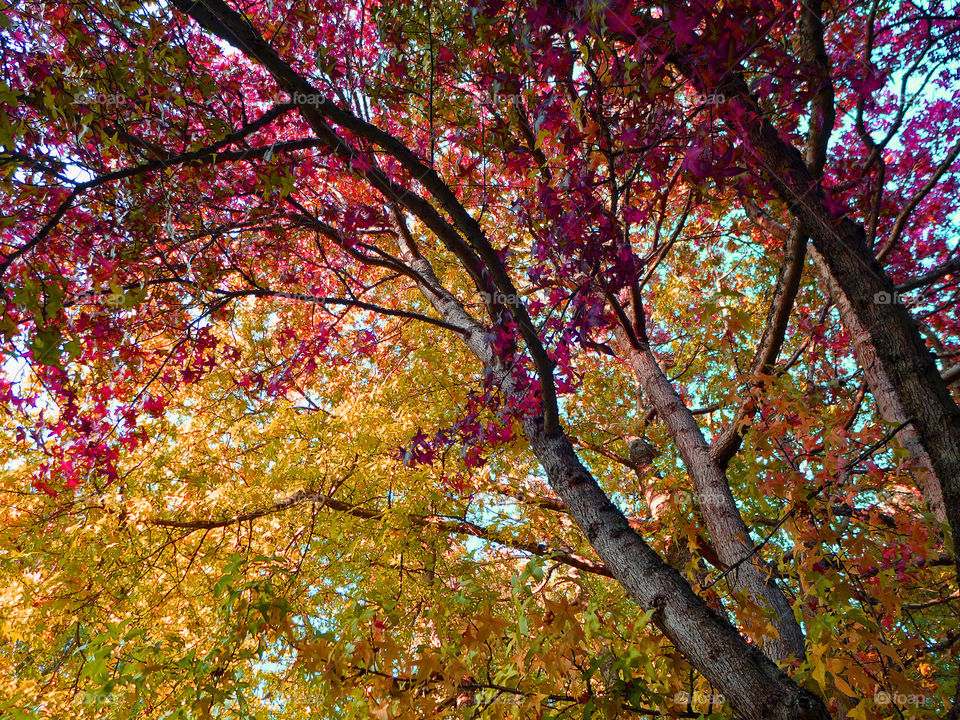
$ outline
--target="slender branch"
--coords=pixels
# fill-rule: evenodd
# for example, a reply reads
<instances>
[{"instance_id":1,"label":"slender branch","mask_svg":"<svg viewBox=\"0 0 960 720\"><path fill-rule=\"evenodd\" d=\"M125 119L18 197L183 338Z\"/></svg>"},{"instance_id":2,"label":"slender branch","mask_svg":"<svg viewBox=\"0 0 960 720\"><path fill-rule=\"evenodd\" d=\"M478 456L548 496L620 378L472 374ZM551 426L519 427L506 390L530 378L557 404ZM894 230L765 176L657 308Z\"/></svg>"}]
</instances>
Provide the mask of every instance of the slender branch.
<instances>
[{"instance_id":1,"label":"slender branch","mask_svg":"<svg viewBox=\"0 0 960 720\"><path fill-rule=\"evenodd\" d=\"M205 530L223 528L268 516L304 504L313 504L365 520L383 520L389 513L368 509L341 501L320 492L301 490L272 505L221 519L199 520L171 520L156 518L148 520L148 524L159 527L195 530ZM470 536L541 557L546 557L579 570L606 577L613 577L603 562L594 561L571 552L555 550L541 543L529 543L502 537L491 529L463 520L453 520L432 516L423 516L411 514L406 516L413 526L428 528L433 527L442 532Z\"/></svg>"},{"instance_id":2,"label":"slender branch","mask_svg":"<svg viewBox=\"0 0 960 720\"><path fill-rule=\"evenodd\" d=\"M214 290L214 292L224 297L233 298L250 296L255 297L272 297L296 300L323 305L337 305L366 310L377 313L390 316L416 320L430 324L461 334L466 333L465 329L439 319L411 311L390 308L362 301L336 297L324 297L301 293L273 290L265 288L238 290Z\"/></svg>"},{"instance_id":3,"label":"slender branch","mask_svg":"<svg viewBox=\"0 0 960 720\"><path fill-rule=\"evenodd\" d=\"M12 264L42 242L57 226L78 197L90 190L124 179L181 165L204 164L213 164L261 158L267 155L316 147L320 144L314 139L305 139L241 150L227 151L217 151L217 147L222 145L223 141L213 146L171 157L167 159L154 161L112 172L84 182L77 184L37 234L16 250L6 256L0 266L0 278Z\"/></svg>"},{"instance_id":4,"label":"slender branch","mask_svg":"<svg viewBox=\"0 0 960 720\"><path fill-rule=\"evenodd\" d=\"M721 468L726 468L731 460L739 450L743 442L745 421L756 412L756 400L753 392L754 388L762 388L764 377L775 374L775 364L784 343L791 312L800 287L808 239L796 223L790 230L784 242L784 255L771 302L764 331L751 364L751 377L744 392L744 399L731 421L712 443L711 455Z\"/></svg>"},{"instance_id":5,"label":"slender branch","mask_svg":"<svg viewBox=\"0 0 960 720\"><path fill-rule=\"evenodd\" d=\"M950 169L960 154L960 139L958 139L941 163L937 167L924 185L914 194L903 208L898 216L884 245L877 254L877 260L882 263L894 249L902 234L913 212L920 203Z\"/></svg>"},{"instance_id":6,"label":"slender branch","mask_svg":"<svg viewBox=\"0 0 960 720\"><path fill-rule=\"evenodd\" d=\"M958 258L947 262L921 275L898 284L896 288L898 292L906 292L929 285L937 281L946 276L960 271L960 258Z\"/></svg>"}]
</instances>

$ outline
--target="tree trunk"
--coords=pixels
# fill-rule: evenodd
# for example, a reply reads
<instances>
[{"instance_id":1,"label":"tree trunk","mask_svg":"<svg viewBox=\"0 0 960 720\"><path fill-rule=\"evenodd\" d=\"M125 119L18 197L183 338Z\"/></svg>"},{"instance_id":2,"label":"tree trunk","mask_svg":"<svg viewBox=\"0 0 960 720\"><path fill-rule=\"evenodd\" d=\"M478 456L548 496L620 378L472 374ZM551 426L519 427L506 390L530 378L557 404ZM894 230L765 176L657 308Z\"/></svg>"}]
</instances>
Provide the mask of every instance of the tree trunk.
<instances>
[{"instance_id":1,"label":"tree trunk","mask_svg":"<svg viewBox=\"0 0 960 720\"><path fill-rule=\"evenodd\" d=\"M566 436L546 437L541 426L534 418L523 425L535 454L543 466L554 490L564 501L578 526L627 592L642 608L654 610L653 621L693 666L713 683L744 717L767 720L792 719L825 719L831 717L820 699L800 688L754 646L747 644L734 628L711 610L677 571L667 565L636 533L578 459Z\"/></svg>"},{"instance_id":2,"label":"tree trunk","mask_svg":"<svg viewBox=\"0 0 960 720\"><path fill-rule=\"evenodd\" d=\"M888 423L895 426L903 424L909 418L872 344L870 334L860 322L850 300L829 270L825 260L815 247L811 255L832 300L838 309L844 326L850 336L858 366L862 368L881 417ZM913 471L922 494L929 508L939 522L946 523L947 518L942 489L933 468L933 462L926 450L914 425L905 425L897 435L897 440L914 461Z\"/></svg>"},{"instance_id":3,"label":"tree trunk","mask_svg":"<svg viewBox=\"0 0 960 720\"><path fill-rule=\"evenodd\" d=\"M727 578L733 590L746 593L754 604L772 616L773 632L760 632L760 638L766 655L777 662L791 658L804 659L806 652L803 632L796 620L791 606L765 567L739 511L724 472L711 455L711 450L695 419L657 363L649 348L633 348L625 337L618 337L620 346L643 386L646 396L666 424L679 450L686 469L693 483L695 493L713 545L722 563L729 569Z\"/></svg>"},{"instance_id":4,"label":"tree trunk","mask_svg":"<svg viewBox=\"0 0 960 720\"><path fill-rule=\"evenodd\" d=\"M726 697L733 707L745 717L760 720L827 720L831 717L821 699L797 685L756 647L747 643L734 627L710 609L678 571L668 565L636 532L579 459L568 437L562 433L547 434L541 415L526 419L522 425L532 450L546 472L551 487L563 501L580 530L626 592L643 610L653 610L652 622L671 640L686 659ZM505 396L515 395L518 391L511 375L504 370L490 347L486 331L465 309L459 301L441 285L428 260L420 255L401 220L397 218L401 256L419 274L421 292L446 321L463 328L462 341L495 378Z\"/></svg>"},{"instance_id":5,"label":"tree trunk","mask_svg":"<svg viewBox=\"0 0 960 720\"><path fill-rule=\"evenodd\" d=\"M926 485L932 488L934 479L942 490L944 511L954 538L960 537L960 412L937 368L934 357L925 344L913 319L902 304L891 302L896 288L868 247L864 228L846 217L837 218L827 209L823 189L808 170L799 151L782 139L774 126L764 118L741 76L733 72L716 89L739 105L746 118L739 126L743 140L764 175L800 223L822 260L822 265L849 305L848 318L855 318L862 353L868 347L876 365L875 378L883 377L886 384L877 394L892 399L915 429L920 446L930 459L933 477ZM936 507L936 498L926 497L929 506ZM685 74L696 79L689 67L683 67Z\"/></svg>"}]
</instances>

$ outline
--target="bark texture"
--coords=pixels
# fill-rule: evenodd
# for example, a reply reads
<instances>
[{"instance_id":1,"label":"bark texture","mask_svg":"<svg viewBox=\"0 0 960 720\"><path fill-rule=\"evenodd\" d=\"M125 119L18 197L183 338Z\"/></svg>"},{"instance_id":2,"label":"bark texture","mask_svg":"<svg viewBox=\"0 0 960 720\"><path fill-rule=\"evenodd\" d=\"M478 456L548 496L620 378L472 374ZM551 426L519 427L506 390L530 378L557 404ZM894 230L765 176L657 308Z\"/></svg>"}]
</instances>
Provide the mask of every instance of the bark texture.
<instances>
[{"instance_id":1,"label":"bark texture","mask_svg":"<svg viewBox=\"0 0 960 720\"><path fill-rule=\"evenodd\" d=\"M925 345L915 324L904 306L893 302L894 286L866 244L864 228L848 219L836 219L827 212L821 191L808 189L815 187L795 151L783 142L772 127L765 123L763 131L758 133L756 146L770 164L779 169L782 178L794 181L778 183L781 193L793 212L808 230L819 259L818 263L838 293L838 304L843 303L848 327L862 356L861 364L868 372L872 391L892 418L910 419L916 432L917 444L929 461L942 492L944 511L956 538L960 531L960 413L937 369L934 356ZM933 509L941 503L938 498L928 495L927 500ZM927 488L936 487L931 480Z\"/></svg>"},{"instance_id":2,"label":"bark texture","mask_svg":"<svg viewBox=\"0 0 960 720\"><path fill-rule=\"evenodd\" d=\"M623 337L619 345L626 350L630 364L640 379L646 396L666 424L678 448L690 478L713 545L721 562L729 569L727 578L734 591L746 593L752 602L772 615L773 632L762 634L760 639L766 655L777 662L793 657L800 659L805 657L804 635L796 620L791 606L765 567L735 501L724 471L711 455L711 449L694 418L662 370L648 347L631 347Z\"/></svg>"},{"instance_id":3,"label":"bark texture","mask_svg":"<svg viewBox=\"0 0 960 720\"><path fill-rule=\"evenodd\" d=\"M889 376L885 373L883 365L872 343L870 334L860 321L849 298L831 273L824 258L818 250L813 249L811 255L832 300L840 313L841 320L850 337L856 359L864 374L880 414L884 421L894 426L907 422L908 416ZM939 522L946 522L947 518L942 489L934 470L933 462L914 426L907 424L897 435L897 440L914 461L913 471L919 487L930 510Z\"/></svg>"}]
</instances>

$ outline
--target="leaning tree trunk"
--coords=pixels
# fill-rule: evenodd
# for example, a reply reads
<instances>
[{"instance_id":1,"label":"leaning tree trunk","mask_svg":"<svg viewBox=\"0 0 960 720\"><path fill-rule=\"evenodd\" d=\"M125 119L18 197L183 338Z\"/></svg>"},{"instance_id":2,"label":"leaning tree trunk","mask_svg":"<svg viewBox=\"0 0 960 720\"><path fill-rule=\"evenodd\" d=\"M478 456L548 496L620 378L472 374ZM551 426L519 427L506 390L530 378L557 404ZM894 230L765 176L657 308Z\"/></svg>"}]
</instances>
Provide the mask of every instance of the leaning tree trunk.
<instances>
[{"instance_id":1,"label":"leaning tree trunk","mask_svg":"<svg viewBox=\"0 0 960 720\"><path fill-rule=\"evenodd\" d=\"M935 512L941 501L934 493L938 485L942 492L943 514L949 522L954 538L960 537L960 412L938 370L933 354L929 351L908 311L903 305L890 302L896 289L866 244L864 228L848 219L836 219L827 212L821 191L806 192L814 184L800 160L799 153L784 143L768 123L755 137L757 150L782 178L777 187L809 235L823 267L838 290L837 300L843 304L847 321L875 396L893 421L910 421L916 433L915 452L928 456L933 476L926 481L927 501ZM901 442L911 442L909 436Z\"/></svg>"},{"instance_id":2,"label":"leaning tree trunk","mask_svg":"<svg viewBox=\"0 0 960 720\"><path fill-rule=\"evenodd\" d=\"M541 415L523 421L523 429L533 451L546 472L551 487L563 501L580 530L626 592L642 609L654 611L652 621L673 643L685 658L727 698L742 716L759 720L827 720L831 717L821 699L798 686L754 645L749 645L731 624L712 611L677 570L669 566L637 533L579 459L566 433L546 433ZM407 232L401 226L399 233L402 257L418 273L420 289L444 320L463 329L462 341L496 379L504 394L510 396L519 393L509 372L505 371L490 347L485 330L439 282L429 262L419 254Z\"/></svg>"},{"instance_id":3,"label":"leaning tree trunk","mask_svg":"<svg viewBox=\"0 0 960 720\"><path fill-rule=\"evenodd\" d=\"M859 366L863 369L867 383L876 402L880 415L886 422L896 426L903 425L909 418L890 378L886 373L871 339L868 329L863 326L849 298L830 271L822 254L815 247L811 252L814 262L829 292L831 299L838 308L842 322L850 336L853 350ZM938 521L947 523L947 518L942 487L935 473L933 461L925 447L916 428L911 424L906 424L897 435L897 440L914 461L913 472L927 505Z\"/></svg>"},{"instance_id":4,"label":"leaning tree trunk","mask_svg":"<svg viewBox=\"0 0 960 720\"><path fill-rule=\"evenodd\" d=\"M721 562L728 568L728 581L735 591L745 593L751 601L770 615L773 632L760 632L764 653L777 662L792 658L802 660L806 655L804 634L794 615L793 608L765 566L737 505L724 471L712 456L710 447L691 413L657 363L648 346L632 346L621 329L617 334L620 347L643 386L644 392L665 423L680 453L689 476L713 545Z\"/></svg>"},{"instance_id":5,"label":"leaning tree trunk","mask_svg":"<svg viewBox=\"0 0 960 720\"><path fill-rule=\"evenodd\" d=\"M822 188L809 171L800 152L781 138L775 127L765 118L740 75L732 72L716 89L738 105L746 118L740 125L740 133L745 145L774 189L789 207L821 258L823 267L849 305L849 316L860 330L859 344L862 353L869 352L876 365L874 379L884 378L885 387L871 388L880 396L886 394L915 429L919 445L929 458L933 476L926 484L931 488L934 482L942 489L944 512L954 538L960 537L960 412L937 368L933 354L928 349L907 309L901 304L889 302L896 289L867 244L864 227L845 217L836 217L828 210ZM697 77L694 70L681 64L684 73L694 81ZM931 507L936 507L936 498L926 497Z\"/></svg>"}]
</instances>

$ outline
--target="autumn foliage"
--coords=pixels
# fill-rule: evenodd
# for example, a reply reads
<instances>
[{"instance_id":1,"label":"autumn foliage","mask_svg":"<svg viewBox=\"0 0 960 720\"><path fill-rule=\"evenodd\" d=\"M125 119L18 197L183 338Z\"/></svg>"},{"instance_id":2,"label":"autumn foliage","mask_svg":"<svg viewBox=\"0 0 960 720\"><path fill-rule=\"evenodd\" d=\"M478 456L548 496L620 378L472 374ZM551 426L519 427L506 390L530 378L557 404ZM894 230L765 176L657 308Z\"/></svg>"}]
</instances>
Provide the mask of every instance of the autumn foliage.
<instances>
[{"instance_id":1,"label":"autumn foliage","mask_svg":"<svg viewBox=\"0 0 960 720\"><path fill-rule=\"evenodd\" d=\"M0 10L0 331L4 358L0 387L0 717L21 720L64 718L578 718L582 717L957 718L960 600L954 538L960 530L960 250L956 204L960 174L960 18L950 3L745 0L669 2L211 0L24 2Z\"/></svg>"}]
</instances>

